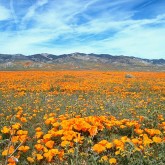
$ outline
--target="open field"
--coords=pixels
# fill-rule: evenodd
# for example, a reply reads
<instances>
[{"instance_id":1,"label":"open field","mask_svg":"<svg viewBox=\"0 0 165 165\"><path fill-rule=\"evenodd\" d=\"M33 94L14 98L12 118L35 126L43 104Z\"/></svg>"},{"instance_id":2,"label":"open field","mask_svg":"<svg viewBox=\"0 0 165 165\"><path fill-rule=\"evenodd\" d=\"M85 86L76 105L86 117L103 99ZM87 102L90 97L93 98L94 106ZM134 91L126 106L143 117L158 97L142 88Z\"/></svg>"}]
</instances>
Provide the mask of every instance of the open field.
<instances>
[{"instance_id":1,"label":"open field","mask_svg":"<svg viewBox=\"0 0 165 165\"><path fill-rule=\"evenodd\" d=\"M31 164L35 165L40 164L63 165L101 165L105 164L132 165L165 165L165 159L164 153L165 149L165 72L120 72L82 71L17 71L9 72L0 72L0 164L7 165L26 165Z\"/></svg>"}]
</instances>

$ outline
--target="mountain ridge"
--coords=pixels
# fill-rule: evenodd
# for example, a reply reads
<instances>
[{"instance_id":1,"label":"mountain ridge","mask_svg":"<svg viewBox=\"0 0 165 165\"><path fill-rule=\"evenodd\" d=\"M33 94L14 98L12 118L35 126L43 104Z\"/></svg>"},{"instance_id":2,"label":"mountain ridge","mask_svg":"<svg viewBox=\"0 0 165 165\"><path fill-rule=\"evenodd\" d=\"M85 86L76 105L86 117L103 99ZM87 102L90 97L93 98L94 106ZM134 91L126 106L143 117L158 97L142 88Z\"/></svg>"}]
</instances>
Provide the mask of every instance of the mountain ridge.
<instances>
[{"instance_id":1,"label":"mountain ridge","mask_svg":"<svg viewBox=\"0 0 165 165\"><path fill-rule=\"evenodd\" d=\"M77 69L107 69L112 70L110 69L124 70L122 69L135 70L147 70L160 70L164 71L165 69L165 59L147 59L131 56L118 55L102 54L97 54L91 53L89 54L76 52L74 53L58 55L57 55L46 53L40 53L31 55L15 54L0 54L0 70L11 69L38 69L36 68L45 69Z\"/></svg>"}]
</instances>

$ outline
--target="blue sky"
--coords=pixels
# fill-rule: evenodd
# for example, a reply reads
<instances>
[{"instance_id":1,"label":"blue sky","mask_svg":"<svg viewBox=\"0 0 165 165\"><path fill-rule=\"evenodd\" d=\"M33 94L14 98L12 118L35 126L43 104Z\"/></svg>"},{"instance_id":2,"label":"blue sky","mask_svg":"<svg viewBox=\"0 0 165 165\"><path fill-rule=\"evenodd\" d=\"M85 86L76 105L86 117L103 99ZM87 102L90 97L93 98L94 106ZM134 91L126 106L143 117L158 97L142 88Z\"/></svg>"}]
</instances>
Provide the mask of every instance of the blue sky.
<instances>
[{"instance_id":1,"label":"blue sky","mask_svg":"<svg viewBox=\"0 0 165 165\"><path fill-rule=\"evenodd\" d=\"M27 55L38 53L50 53L58 55L60 54L77 52L92 53L105 53L115 55L126 55L145 58L165 58L165 0L0 0L0 53L8 53L12 54L21 53Z\"/></svg>"}]
</instances>

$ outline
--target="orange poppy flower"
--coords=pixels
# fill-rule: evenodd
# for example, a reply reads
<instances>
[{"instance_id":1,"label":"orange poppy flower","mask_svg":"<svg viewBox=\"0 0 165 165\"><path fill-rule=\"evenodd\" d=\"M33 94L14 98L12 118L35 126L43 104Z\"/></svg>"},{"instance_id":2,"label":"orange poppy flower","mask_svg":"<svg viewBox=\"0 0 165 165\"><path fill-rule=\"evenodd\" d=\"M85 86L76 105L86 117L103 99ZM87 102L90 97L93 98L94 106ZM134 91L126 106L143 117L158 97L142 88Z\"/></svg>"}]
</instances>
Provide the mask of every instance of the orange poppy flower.
<instances>
[{"instance_id":1,"label":"orange poppy flower","mask_svg":"<svg viewBox=\"0 0 165 165\"><path fill-rule=\"evenodd\" d=\"M34 161L34 158L30 157L27 157L27 160L31 163L35 162Z\"/></svg>"},{"instance_id":2,"label":"orange poppy flower","mask_svg":"<svg viewBox=\"0 0 165 165\"><path fill-rule=\"evenodd\" d=\"M42 160L43 158L44 157L40 154L36 154L36 157L38 161Z\"/></svg>"},{"instance_id":3,"label":"orange poppy flower","mask_svg":"<svg viewBox=\"0 0 165 165\"><path fill-rule=\"evenodd\" d=\"M99 144L96 144L92 147L93 151L94 151L98 153L100 153L106 150L105 146L103 146Z\"/></svg>"},{"instance_id":4,"label":"orange poppy flower","mask_svg":"<svg viewBox=\"0 0 165 165\"><path fill-rule=\"evenodd\" d=\"M114 158L110 158L109 161L110 164L116 164L117 162L118 161Z\"/></svg>"},{"instance_id":5,"label":"orange poppy flower","mask_svg":"<svg viewBox=\"0 0 165 165\"><path fill-rule=\"evenodd\" d=\"M35 136L38 140L43 134L43 132L36 132L35 135Z\"/></svg>"},{"instance_id":6,"label":"orange poppy flower","mask_svg":"<svg viewBox=\"0 0 165 165\"><path fill-rule=\"evenodd\" d=\"M2 133L6 134L10 132L10 128L6 126L4 126L1 130Z\"/></svg>"},{"instance_id":7,"label":"orange poppy flower","mask_svg":"<svg viewBox=\"0 0 165 165\"><path fill-rule=\"evenodd\" d=\"M49 140L51 141L47 141L45 144L45 146L51 149L53 148L54 142L55 141Z\"/></svg>"},{"instance_id":8,"label":"orange poppy flower","mask_svg":"<svg viewBox=\"0 0 165 165\"><path fill-rule=\"evenodd\" d=\"M70 142L68 141L62 141L61 144L62 147L65 147L70 145Z\"/></svg>"},{"instance_id":9,"label":"orange poppy flower","mask_svg":"<svg viewBox=\"0 0 165 165\"><path fill-rule=\"evenodd\" d=\"M5 149L2 153L2 156L7 156L7 153L9 155L13 153L14 151L14 146L10 146L9 149Z\"/></svg>"},{"instance_id":10,"label":"orange poppy flower","mask_svg":"<svg viewBox=\"0 0 165 165\"><path fill-rule=\"evenodd\" d=\"M163 140L159 137L155 136L151 139L153 139L153 142L157 143L161 143L162 141Z\"/></svg>"},{"instance_id":11,"label":"orange poppy flower","mask_svg":"<svg viewBox=\"0 0 165 165\"><path fill-rule=\"evenodd\" d=\"M18 142L19 138L19 136L12 136L11 141L14 143Z\"/></svg>"},{"instance_id":12,"label":"orange poppy flower","mask_svg":"<svg viewBox=\"0 0 165 165\"><path fill-rule=\"evenodd\" d=\"M39 144L36 144L35 147L37 150L37 151L41 151L43 149L43 145Z\"/></svg>"},{"instance_id":13,"label":"orange poppy flower","mask_svg":"<svg viewBox=\"0 0 165 165\"><path fill-rule=\"evenodd\" d=\"M18 150L23 152L27 152L30 148L29 146L20 146L18 149Z\"/></svg>"},{"instance_id":14,"label":"orange poppy flower","mask_svg":"<svg viewBox=\"0 0 165 165\"><path fill-rule=\"evenodd\" d=\"M98 132L98 130L96 126L90 126L92 127L88 129L88 130L90 134L90 136L95 136Z\"/></svg>"}]
</instances>

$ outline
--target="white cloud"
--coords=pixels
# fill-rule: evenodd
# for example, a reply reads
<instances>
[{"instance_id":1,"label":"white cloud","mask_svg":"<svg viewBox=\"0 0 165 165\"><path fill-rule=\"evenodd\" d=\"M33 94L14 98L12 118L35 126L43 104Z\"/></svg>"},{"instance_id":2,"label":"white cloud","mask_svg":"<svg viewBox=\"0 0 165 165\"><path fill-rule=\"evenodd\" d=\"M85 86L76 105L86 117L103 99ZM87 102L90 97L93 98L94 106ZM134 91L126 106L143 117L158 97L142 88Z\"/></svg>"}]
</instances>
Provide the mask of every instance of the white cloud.
<instances>
[{"instance_id":1,"label":"white cloud","mask_svg":"<svg viewBox=\"0 0 165 165\"><path fill-rule=\"evenodd\" d=\"M27 11L26 15L22 18L20 26L20 29L22 29L26 28L26 22L27 24L30 19L35 19L36 15L36 10L41 7L48 3L48 0L38 0L36 3L28 8Z\"/></svg>"},{"instance_id":2,"label":"white cloud","mask_svg":"<svg viewBox=\"0 0 165 165\"><path fill-rule=\"evenodd\" d=\"M76 0L60 1L39 0L31 6L26 9L26 14L22 17L18 19L19 14L14 12L19 12L18 8L15 8L13 1L11 0L11 9L14 14L14 18L16 21L17 31L8 30L1 32L0 43L0 47L1 53L18 53L29 54L45 52L49 53L58 54L75 52L96 53L122 54L150 58L163 58L165 53L163 44L165 41L164 37L165 35L165 15L162 14L152 19L144 19L134 20L133 17L137 11L131 9L133 8L132 0L128 0L114 1L115 2L108 1L107 4L101 4L101 0L82 1ZM97 17L87 12L89 11L98 12ZM136 5L139 3L145 0L136 1ZM104 37L97 38L98 35L102 36L104 33ZM108 7L112 9L107 10L103 10ZM123 8L120 6L126 3ZM83 18L84 22L79 21ZM32 23L32 27L28 25Z\"/></svg>"},{"instance_id":3,"label":"white cloud","mask_svg":"<svg viewBox=\"0 0 165 165\"><path fill-rule=\"evenodd\" d=\"M112 54L120 54L134 56L149 58L163 58L165 53L163 48L164 46L164 41L165 41L163 36L165 35L165 29L149 29L141 28L137 28L133 30L127 30L126 32L122 32L116 35L113 39L109 39L102 41L100 41L100 45L103 45L103 50L105 47L105 51L112 52Z\"/></svg>"},{"instance_id":4,"label":"white cloud","mask_svg":"<svg viewBox=\"0 0 165 165\"><path fill-rule=\"evenodd\" d=\"M11 17L11 15L10 10L9 10L3 6L0 5L0 21L7 20Z\"/></svg>"},{"instance_id":5,"label":"white cloud","mask_svg":"<svg viewBox=\"0 0 165 165\"><path fill-rule=\"evenodd\" d=\"M165 38L164 40L165 32L165 26L163 26L165 22L164 17L165 19L165 15L160 15L153 19L135 20L120 21L112 23L115 26L111 26L111 24L100 23L100 27L103 26L105 27L107 25L107 29L112 28L118 30L115 34L114 36L108 35L106 39L100 40L94 40L91 42L86 42L86 45L90 45L90 48L93 48L94 52L99 53L121 54L125 55L136 56L146 58L164 58L165 51L164 50L164 46ZM94 32L98 29L100 29L98 27L94 28L96 26L93 26L93 33ZM91 30L92 28L90 29L87 28L86 30ZM154 26L156 27L152 26L151 25L156 25Z\"/></svg>"}]
</instances>

